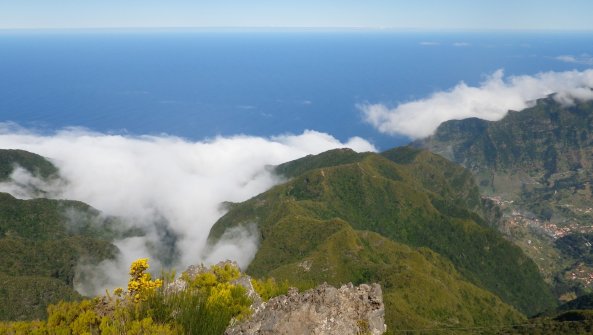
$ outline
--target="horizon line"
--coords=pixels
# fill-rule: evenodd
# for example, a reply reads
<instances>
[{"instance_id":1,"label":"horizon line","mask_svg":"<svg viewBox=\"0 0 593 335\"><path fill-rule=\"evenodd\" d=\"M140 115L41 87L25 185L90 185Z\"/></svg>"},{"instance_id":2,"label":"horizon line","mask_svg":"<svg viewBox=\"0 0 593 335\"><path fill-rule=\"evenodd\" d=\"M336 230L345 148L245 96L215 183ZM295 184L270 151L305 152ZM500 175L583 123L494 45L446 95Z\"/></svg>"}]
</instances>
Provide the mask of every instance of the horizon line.
<instances>
[{"instance_id":1,"label":"horizon line","mask_svg":"<svg viewBox=\"0 0 593 335\"><path fill-rule=\"evenodd\" d=\"M520 28L516 29L506 28L430 28L408 27L377 27L355 26L153 26L125 26L117 27L112 27L4 27L0 27L0 32L81 32L116 31L208 31L212 32L219 31L248 32L252 31L281 32L294 32L299 31L314 32L343 31L356 31L363 32L367 31L378 32L415 32L438 33L530 33L593 33L593 29L558 29L536 28Z\"/></svg>"}]
</instances>

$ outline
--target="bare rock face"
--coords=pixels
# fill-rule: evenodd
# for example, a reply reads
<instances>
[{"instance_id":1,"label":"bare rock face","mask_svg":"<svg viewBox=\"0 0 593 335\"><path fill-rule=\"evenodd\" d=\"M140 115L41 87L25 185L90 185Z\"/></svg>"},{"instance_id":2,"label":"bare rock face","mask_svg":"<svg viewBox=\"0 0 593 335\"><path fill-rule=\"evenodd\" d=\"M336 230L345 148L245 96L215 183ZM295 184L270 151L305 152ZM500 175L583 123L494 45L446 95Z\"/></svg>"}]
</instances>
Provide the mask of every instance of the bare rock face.
<instances>
[{"instance_id":1,"label":"bare rock face","mask_svg":"<svg viewBox=\"0 0 593 335\"><path fill-rule=\"evenodd\" d=\"M280 334L345 335L368 334L377 335L382 334L387 330L384 321L384 307L381 288L378 284L366 285L365 283L355 288L352 284L344 285L338 289L326 284L299 294L296 289L291 289L288 294L271 299L266 303L260 305L249 319L238 324L232 325L226 330L225 335Z\"/></svg>"}]
</instances>

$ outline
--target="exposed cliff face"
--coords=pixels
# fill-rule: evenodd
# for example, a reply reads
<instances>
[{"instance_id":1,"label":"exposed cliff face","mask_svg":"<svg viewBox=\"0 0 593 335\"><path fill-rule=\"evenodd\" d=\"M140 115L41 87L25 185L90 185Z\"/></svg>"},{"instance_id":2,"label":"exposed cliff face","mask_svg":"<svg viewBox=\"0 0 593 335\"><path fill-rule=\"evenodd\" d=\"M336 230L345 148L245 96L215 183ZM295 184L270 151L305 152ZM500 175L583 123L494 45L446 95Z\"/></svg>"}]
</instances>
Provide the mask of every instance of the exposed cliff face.
<instances>
[{"instance_id":1,"label":"exposed cliff face","mask_svg":"<svg viewBox=\"0 0 593 335\"><path fill-rule=\"evenodd\" d=\"M551 98L537 100L536 106L517 112L511 112L503 119L495 122L473 119L450 121L442 124L433 136L413 144L430 150L464 166L472 171L484 196L491 199L505 210L505 215L499 223L499 229L520 246L534 259L549 281L556 283L560 293L566 290L566 281L571 282L570 286L587 286L593 289L593 283L588 276L593 273L593 263L590 256L593 252L587 236L572 239L583 242L581 255L576 255L573 248L566 248L565 235L593 233L593 136L593 102L579 102L572 106L563 106Z\"/></svg>"},{"instance_id":2,"label":"exposed cliff face","mask_svg":"<svg viewBox=\"0 0 593 335\"><path fill-rule=\"evenodd\" d=\"M414 146L426 148L466 167L482 178L478 180L482 187L498 188L497 181L481 176L482 171L492 175L498 173L507 174L512 173L524 175L544 184L557 182L558 174L582 170L591 171L593 164L591 154L593 150L593 102L582 102L572 106L564 106L558 103L553 98L539 99L536 106L517 112L510 111L506 117L499 121L486 121L474 118L444 122L431 137L414 143Z\"/></svg>"},{"instance_id":3,"label":"exposed cliff face","mask_svg":"<svg viewBox=\"0 0 593 335\"><path fill-rule=\"evenodd\" d=\"M356 287L351 284L343 285L340 289L324 284L313 289L300 293L294 289L287 294L271 299L260 308L247 320L228 328L225 334L230 335L282 334L291 335L309 334L314 335L347 335L366 334L379 335L387 331L384 322L384 308L381 287L376 284L369 285L363 284Z\"/></svg>"}]
</instances>

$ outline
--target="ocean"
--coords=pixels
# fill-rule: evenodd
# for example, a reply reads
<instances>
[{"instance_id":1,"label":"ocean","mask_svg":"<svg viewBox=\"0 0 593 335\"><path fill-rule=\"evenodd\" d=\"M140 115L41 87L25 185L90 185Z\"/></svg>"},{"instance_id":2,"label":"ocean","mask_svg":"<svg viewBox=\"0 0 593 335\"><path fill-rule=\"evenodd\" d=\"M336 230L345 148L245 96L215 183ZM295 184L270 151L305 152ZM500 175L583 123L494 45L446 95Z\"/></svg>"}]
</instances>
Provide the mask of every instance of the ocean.
<instances>
[{"instance_id":1,"label":"ocean","mask_svg":"<svg viewBox=\"0 0 593 335\"><path fill-rule=\"evenodd\" d=\"M475 86L499 68L507 75L533 74L544 71L582 70L593 66L593 34L546 32L472 32L321 31L147 30L98 30L94 31L0 31L0 122L12 122L29 129L50 133L65 127L82 127L99 132L132 135L172 135L194 140L243 134L267 137L284 134L298 134L307 129L328 133L343 141L353 136L361 136L383 149L407 143L408 138L383 135L365 122L357 105L368 103L396 104L426 97L435 92L450 89L460 81Z\"/></svg>"}]
</instances>

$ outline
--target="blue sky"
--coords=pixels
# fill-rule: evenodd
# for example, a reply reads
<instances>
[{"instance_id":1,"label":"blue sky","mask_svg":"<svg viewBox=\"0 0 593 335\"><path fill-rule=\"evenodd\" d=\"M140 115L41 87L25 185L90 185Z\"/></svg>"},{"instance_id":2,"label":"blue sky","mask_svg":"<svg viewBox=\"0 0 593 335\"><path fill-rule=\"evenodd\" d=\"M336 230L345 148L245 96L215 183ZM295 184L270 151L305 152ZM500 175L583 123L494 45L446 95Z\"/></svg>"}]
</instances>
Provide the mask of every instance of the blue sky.
<instances>
[{"instance_id":1,"label":"blue sky","mask_svg":"<svg viewBox=\"0 0 593 335\"><path fill-rule=\"evenodd\" d=\"M296 1L280 0L68 0L0 0L0 29L39 28L103 28L126 27L349 27L415 29L434 30L438 29L485 30L495 29L512 30L593 30L591 15L593 11L593 0L414 0L300 0Z\"/></svg>"}]
</instances>

